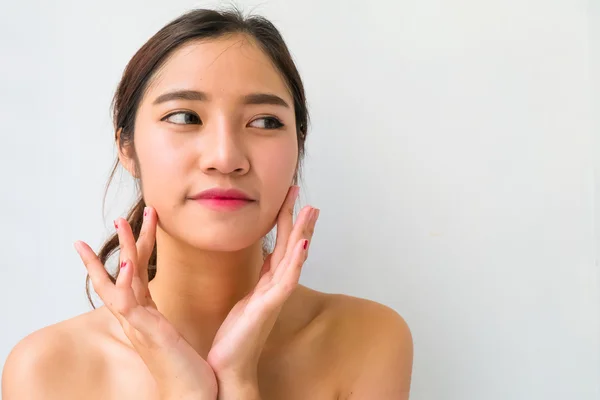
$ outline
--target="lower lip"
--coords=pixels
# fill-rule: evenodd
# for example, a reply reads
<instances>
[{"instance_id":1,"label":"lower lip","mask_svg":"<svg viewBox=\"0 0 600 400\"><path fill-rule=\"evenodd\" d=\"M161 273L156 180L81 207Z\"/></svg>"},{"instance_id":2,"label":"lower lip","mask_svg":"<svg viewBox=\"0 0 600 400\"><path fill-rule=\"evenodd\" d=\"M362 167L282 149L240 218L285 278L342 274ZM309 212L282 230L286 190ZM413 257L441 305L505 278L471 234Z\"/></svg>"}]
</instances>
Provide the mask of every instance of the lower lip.
<instances>
[{"instance_id":1,"label":"lower lip","mask_svg":"<svg viewBox=\"0 0 600 400\"><path fill-rule=\"evenodd\" d=\"M253 201L240 199L231 199L209 198L204 198L202 199L193 199L197 202L203 205L216 210L225 211L231 211L240 209L254 202Z\"/></svg>"}]
</instances>

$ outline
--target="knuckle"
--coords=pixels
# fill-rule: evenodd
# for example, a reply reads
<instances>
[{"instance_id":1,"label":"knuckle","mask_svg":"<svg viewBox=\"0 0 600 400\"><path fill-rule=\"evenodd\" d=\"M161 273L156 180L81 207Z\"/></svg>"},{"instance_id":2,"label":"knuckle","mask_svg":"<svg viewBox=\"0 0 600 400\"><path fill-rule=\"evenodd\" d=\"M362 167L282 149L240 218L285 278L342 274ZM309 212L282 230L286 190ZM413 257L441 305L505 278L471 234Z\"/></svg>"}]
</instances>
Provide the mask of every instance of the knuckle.
<instances>
[{"instance_id":1,"label":"knuckle","mask_svg":"<svg viewBox=\"0 0 600 400\"><path fill-rule=\"evenodd\" d=\"M127 303L120 301L114 306L114 307L116 311L124 317L126 318L129 316L131 309L131 308Z\"/></svg>"},{"instance_id":2,"label":"knuckle","mask_svg":"<svg viewBox=\"0 0 600 400\"><path fill-rule=\"evenodd\" d=\"M296 285L295 282L291 282L287 281L288 282L282 282L281 285L282 290L286 293L291 293L294 289Z\"/></svg>"}]
</instances>

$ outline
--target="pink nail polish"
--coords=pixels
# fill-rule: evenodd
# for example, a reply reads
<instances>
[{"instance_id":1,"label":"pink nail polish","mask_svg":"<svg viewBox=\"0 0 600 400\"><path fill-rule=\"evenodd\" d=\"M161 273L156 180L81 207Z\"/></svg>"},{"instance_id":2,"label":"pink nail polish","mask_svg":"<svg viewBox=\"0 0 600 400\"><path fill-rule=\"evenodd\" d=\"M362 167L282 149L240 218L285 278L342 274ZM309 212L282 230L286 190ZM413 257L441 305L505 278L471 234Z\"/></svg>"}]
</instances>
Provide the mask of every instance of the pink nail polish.
<instances>
[{"instance_id":1,"label":"pink nail polish","mask_svg":"<svg viewBox=\"0 0 600 400\"><path fill-rule=\"evenodd\" d=\"M304 242L303 249L306 249L308 244L308 240L305 239Z\"/></svg>"},{"instance_id":2,"label":"pink nail polish","mask_svg":"<svg viewBox=\"0 0 600 400\"><path fill-rule=\"evenodd\" d=\"M127 263L126 261L122 261L121 264L121 269L125 268L127 264Z\"/></svg>"},{"instance_id":3,"label":"pink nail polish","mask_svg":"<svg viewBox=\"0 0 600 400\"><path fill-rule=\"evenodd\" d=\"M118 229L118 224L116 220L114 220L114 225L115 229Z\"/></svg>"},{"instance_id":4,"label":"pink nail polish","mask_svg":"<svg viewBox=\"0 0 600 400\"><path fill-rule=\"evenodd\" d=\"M144 215L143 213L144 217L146 217L148 212L147 213L147 209L144 209Z\"/></svg>"}]
</instances>

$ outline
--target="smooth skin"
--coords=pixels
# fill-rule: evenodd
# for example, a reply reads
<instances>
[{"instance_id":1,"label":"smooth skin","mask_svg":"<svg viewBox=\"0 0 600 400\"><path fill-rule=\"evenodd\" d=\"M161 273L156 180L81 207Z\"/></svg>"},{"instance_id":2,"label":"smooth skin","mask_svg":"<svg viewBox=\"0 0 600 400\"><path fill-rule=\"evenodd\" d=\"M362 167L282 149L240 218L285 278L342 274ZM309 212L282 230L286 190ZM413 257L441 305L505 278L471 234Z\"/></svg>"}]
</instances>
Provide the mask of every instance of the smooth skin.
<instances>
[{"instance_id":1,"label":"smooth skin","mask_svg":"<svg viewBox=\"0 0 600 400\"><path fill-rule=\"evenodd\" d=\"M7 358L2 378L2 399L145 399L170 400L175 398L220 399L408 399L413 357L412 336L404 320L392 309L375 302L345 295L322 293L297 284L309 249L319 212L309 205L301 210L294 224L293 210L298 188L292 184L298 160L293 100L281 76L252 40L240 34L213 40L190 43L175 52L151 82L137 112L134 148L119 148L120 163L141 182L148 209L142 235L136 243L125 219L117 220L122 268L117 284L113 286L90 246L80 241L77 246L96 291L106 304L95 310L33 332L18 343ZM235 211L215 211L190 200L199 191L217 186L238 188L250 194L255 202ZM272 93L289 104L245 104L248 93ZM264 261L261 238L276 225L278 233L275 251ZM175 90L203 91L204 96L178 98L156 104L156 98ZM158 250L156 277L148 283L146 265L155 240Z\"/></svg>"}]
</instances>

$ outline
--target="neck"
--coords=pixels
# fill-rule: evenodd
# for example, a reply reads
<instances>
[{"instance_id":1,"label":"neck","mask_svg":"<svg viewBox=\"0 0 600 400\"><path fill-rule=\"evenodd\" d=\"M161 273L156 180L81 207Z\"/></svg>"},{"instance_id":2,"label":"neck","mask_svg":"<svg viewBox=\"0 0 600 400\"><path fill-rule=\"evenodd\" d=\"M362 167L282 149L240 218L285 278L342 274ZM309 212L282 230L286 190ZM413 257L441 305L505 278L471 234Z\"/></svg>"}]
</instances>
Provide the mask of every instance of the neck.
<instances>
[{"instance_id":1,"label":"neck","mask_svg":"<svg viewBox=\"0 0 600 400\"><path fill-rule=\"evenodd\" d=\"M261 240L251 246L234 252L210 251L193 248L167 235L164 231L157 229L157 268L156 275L149 284L150 291L159 311L170 321L199 354L206 356L211 347L213 338L232 307L255 287L263 262Z\"/></svg>"}]
</instances>

